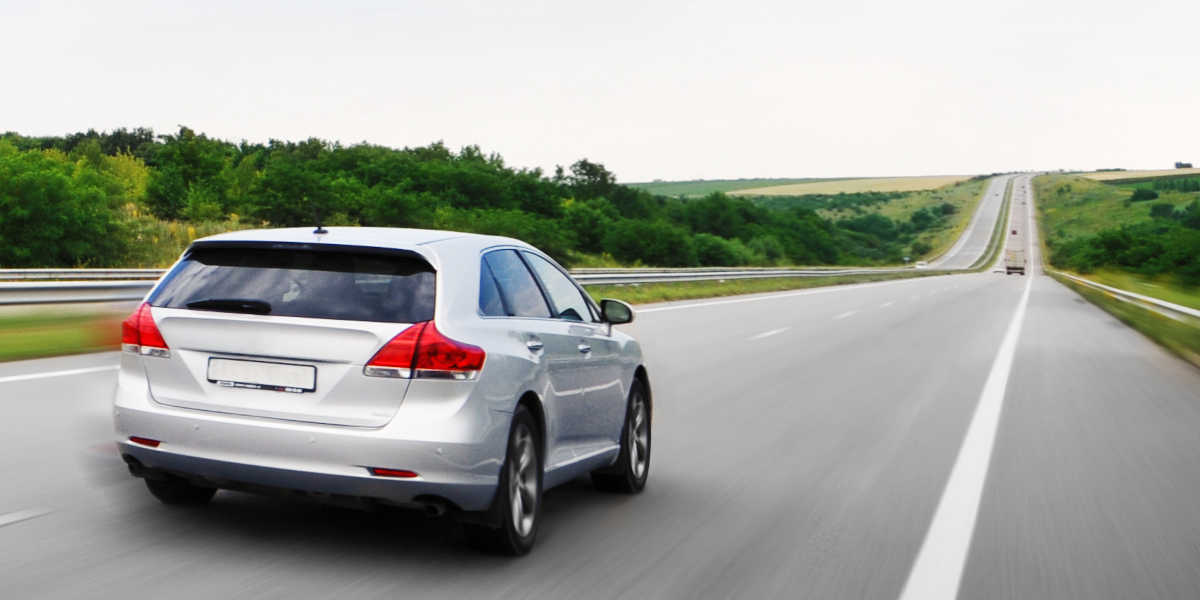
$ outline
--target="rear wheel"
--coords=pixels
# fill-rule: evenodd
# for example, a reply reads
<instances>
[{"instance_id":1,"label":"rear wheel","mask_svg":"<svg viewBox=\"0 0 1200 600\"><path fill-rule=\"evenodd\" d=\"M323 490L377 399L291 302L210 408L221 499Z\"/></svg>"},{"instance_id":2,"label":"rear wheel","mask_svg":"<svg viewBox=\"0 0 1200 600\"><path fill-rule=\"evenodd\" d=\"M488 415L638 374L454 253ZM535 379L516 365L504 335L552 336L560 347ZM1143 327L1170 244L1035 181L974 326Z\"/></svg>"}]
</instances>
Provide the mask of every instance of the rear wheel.
<instances>
[{"instance_id":1,"label":"rear wheel","mask_svg":"<svg viewBox=\"0 0 1200 600\"><path fill-rule=\"evenodd\" d=\"M202 505L208 503L216 493L216 488L197 486L190 483L184 479L169 475L162 479L146 479L145 482L150 492L159 500L165 504L172 505Z\"/></svg>"},{"instance_id":2,"label":"rear wheel","mask_svg":"<svg viewBox=\"0 0 1200 600\"><path fill-rule=\"evenodd\" d=\"M505 461L501 469L496 496L492 509L495 515L496 525L471 524L466 526L468 536L474 545L486 550L512 555L524 555L532 549L539 523L542 479L541 445L534 419L525 407L519 405L514 413Z\"/></svg>"},{"instance_id":3,"label":"rear wheel","mask_svg":"<svg viewBox=\"0 0 1200 600\"><path fill-rule=\"evenodd\" d=\"M626 493L638 493L643 489L648 477L651 443L651 424L650 407L644 382L636 381L630 392L625 422L622 432L622 443L617 463L610 467L592 472L592 481L599 490Z\"/></svg>"}]
</instances>

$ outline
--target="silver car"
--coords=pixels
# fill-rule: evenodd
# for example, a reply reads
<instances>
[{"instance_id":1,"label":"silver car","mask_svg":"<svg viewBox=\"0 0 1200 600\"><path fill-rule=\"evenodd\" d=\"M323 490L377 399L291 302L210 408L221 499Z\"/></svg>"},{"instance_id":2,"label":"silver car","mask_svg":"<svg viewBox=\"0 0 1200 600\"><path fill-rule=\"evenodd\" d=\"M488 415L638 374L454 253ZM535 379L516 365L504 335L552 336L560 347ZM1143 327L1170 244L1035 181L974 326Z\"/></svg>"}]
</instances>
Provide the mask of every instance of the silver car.
<instances>
[{"instance_id":1,"label":"silver car","mask_svg":"<svg viewBox=\"0 0 1200 600\"><path fill-rule=\"evenodd\" d=\"M588 473L600 489L636 494L647 481L651 439L651 392L638 342L612 326L633 321L632 309L621 301L603 300L598 306L558 264L530 245L508 238L428 230L335 227L242 231L196 240L123 325L123 348L113 411L122 458L158 499L169 504L206 504L218 488L257 492L303 493L322 500L366 506L415 507L460 518L474 542L511 554L528 553L537 534L542 491Z\"/></svg>"}]
</instances>

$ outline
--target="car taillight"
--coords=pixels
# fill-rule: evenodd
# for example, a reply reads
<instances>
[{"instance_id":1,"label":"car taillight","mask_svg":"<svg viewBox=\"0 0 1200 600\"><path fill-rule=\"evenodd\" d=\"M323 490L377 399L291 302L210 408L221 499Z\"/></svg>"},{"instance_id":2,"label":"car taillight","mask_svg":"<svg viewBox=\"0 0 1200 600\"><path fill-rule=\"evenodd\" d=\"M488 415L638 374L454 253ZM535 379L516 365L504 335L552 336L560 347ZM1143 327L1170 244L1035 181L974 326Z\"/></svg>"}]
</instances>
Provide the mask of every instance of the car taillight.
<instances>
[{"instance_id":1,"label":"car taillight","mask_svg":"<svg viewBox=\"0 0 1200 600\"><path fill-rule=\"evenodd\" d=\"M364 367L364 374L370 376L405 378L423 378L465 380L474 379L482 368L486 355L482 348L451 339L440 333L432 321L412 325L396 336L381 348Z\"/></svg>"},{"instance_id":2,"label":"car taillight","mask_svg":"<svg viewBox=\"0 0 1200 600\"><path fill-rule=\"evenodd\" d=\"M149 303L144 303L122 323L122 351L145 356L170 357L169 348L158 329L153 319Z\"/></svg>"}]
</instances>

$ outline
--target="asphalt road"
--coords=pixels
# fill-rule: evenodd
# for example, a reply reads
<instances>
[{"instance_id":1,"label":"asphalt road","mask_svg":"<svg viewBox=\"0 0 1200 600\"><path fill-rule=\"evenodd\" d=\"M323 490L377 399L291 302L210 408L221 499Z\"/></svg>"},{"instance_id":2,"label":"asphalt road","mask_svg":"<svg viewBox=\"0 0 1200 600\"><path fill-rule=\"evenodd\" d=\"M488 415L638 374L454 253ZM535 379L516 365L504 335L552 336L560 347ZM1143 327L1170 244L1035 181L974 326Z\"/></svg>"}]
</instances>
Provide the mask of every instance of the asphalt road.
<instances>
[{"instance_id":1,"label":"asphalt road","mask_svg":"<svg viewBox=\"0 0 1200 600\"><path fill-rule=\"evenodd\" d=\"M532 556L514 560L474 553L453 525L413 515L379 515L223 492L203 510L161 506L126 472L112 450L108 404L115 354L0 364L0 473L0 597L25 598L164 597L176 598L411 597L454 598L900 598L926 552L940 559L929 573L963 598L1198 598L1200 589L1200 373L1037 271L1030 277L966 274L643 307L630 330L643 341L656 396L651 483L635 497L599 494L584 479L547 493L543 528ZM1026 205L1014 202L1011 227L1024 228L1012 243L1033 244ZM80 369L101 369L32 379L28 376Z\"/></svg>"},{"instance_id":2,"label":"asphalt road","mask_svg":"<svg viewBox=\"0 0 1200 600\"><path fill-rule=\"evenodd\" d=\"M991 239L996 221L1000 214L1007 185L1013 176L999 176L991 179L966 229L953 246L939 258L930 262L931 267L947 269L968 269L984 254Z\"/></svg>"}]
</instances>

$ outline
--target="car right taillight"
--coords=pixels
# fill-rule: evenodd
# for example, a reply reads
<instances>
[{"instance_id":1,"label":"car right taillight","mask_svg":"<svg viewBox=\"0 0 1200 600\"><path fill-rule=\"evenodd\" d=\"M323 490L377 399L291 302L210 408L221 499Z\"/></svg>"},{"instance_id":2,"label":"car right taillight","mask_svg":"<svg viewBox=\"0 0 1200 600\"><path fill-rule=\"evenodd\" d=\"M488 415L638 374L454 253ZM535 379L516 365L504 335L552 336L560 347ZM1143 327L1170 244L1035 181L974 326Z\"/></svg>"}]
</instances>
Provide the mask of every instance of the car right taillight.
<instances>
[{"instance_id":1,"label":"car right taillight","mask_svg":"<svg viewBox=\"0 0 1200 600\"><path fill-rule=\"evenodd\" d=\"M420 378L466 380L473 380L482 368L486 355L482 348L451 339L439 332L432 321L411 325L392 339L374 355L364 368L364 374L370 376L404 378Z\"/></svg>"},{"instance_id":2,"label":"car right taillight","mask_svg":"<svg viewBox=\"0 0 1200 600\"><path fill-rule=\"evenodd\" d=\"M169 348L153 320L150 303L144 303L122 322L122 351L145 356L166 357L170 356Z\"/></svg>"}]
</instances>

